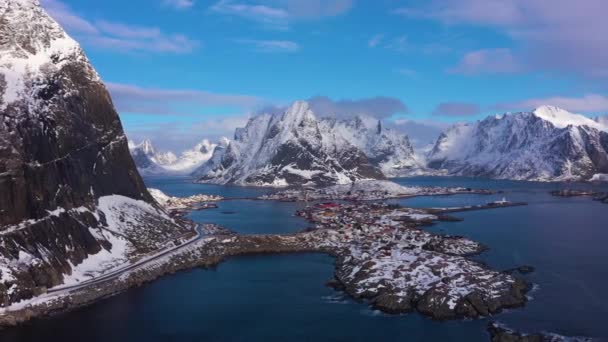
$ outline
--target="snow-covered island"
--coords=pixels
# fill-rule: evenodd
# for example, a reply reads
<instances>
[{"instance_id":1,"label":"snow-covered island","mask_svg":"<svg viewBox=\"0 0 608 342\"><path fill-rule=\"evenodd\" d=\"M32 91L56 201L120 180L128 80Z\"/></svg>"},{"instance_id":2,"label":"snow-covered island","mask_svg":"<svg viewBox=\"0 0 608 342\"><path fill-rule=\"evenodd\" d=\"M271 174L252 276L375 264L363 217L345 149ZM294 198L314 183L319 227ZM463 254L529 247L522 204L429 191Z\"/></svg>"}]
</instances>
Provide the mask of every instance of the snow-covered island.
<instances>
[{"instance_id":1,"label":"snow-covered island","mask_svg":"<svg viewBox=\"0 0 608 342\"><path fill-rule=\"evenodd\" d=\"M201 194L194 195L187 197L177 197L168 195L158 189L149 188L148 190L155 200L169 212L177 214L192 210L197 210L213 208L217 208L218 207L213 203L225 199L221 196Z\"/></svg>"},{"instance_id":2,"label":"snow-covered island","mask_svg":"<svg viewBox=\"0 0 608 342\"><path fill-rule=\"evenodd\" d=\"M314 230L301 235L304 240L316 247L330 251L337 256L335 279L331 284L338 289L343 290L355 298L368 300L373 307L388 313L400 313L415 310L436 319L488 316L509 307L522 306L527 300L525 294L531 287L528 283L509 274L491 270L480 264L465 257L483 252L486 247L463 237L433 234L420 229L420 225L439 218L425 211L384 204L342 204L326 203L310 207L299 213L315 224Z\"/></svg>"}]
</instances>

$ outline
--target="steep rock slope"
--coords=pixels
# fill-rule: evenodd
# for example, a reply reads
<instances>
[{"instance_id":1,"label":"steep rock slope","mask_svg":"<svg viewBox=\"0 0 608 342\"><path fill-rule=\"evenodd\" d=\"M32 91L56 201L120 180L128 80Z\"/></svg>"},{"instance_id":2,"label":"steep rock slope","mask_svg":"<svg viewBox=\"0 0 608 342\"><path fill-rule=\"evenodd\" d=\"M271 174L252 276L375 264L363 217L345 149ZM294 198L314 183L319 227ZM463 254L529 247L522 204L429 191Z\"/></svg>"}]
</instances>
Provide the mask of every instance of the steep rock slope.
<instances>
[{"instance_id":1,"label":"steep rock slope","mask_svg":"<svg viewBox=\"0 0 608 342\"><path fill-rule=\"evenodd\" d=\"M408 156L413 152L407 138L402 139L384 132L379 125L370 130L361 119L350 122L338 121L331 119L318 119L305 101L297 101L282 114L263 114L252 118L244 128L237 129L234 140L227 145L217 148L212 158L194 173L199 177L201 182L262 186L312 185L345 184L362 179L381 179L385 178L380 166L402 166L392 160L392 154L399 153Z\"/></svg>"},{"instance_id":2,"label":"steep rock slope","mask_svg":"<svg viewBox=\"0 0 608 342\"><path fill-rule=\"evenodd\" d=\"M100 79L81 49L45 11L36 0L0 0L0 306L26 299L64 282L76 282L135 256L157 248L167 240L187 230L172 220L157 205L147 191L128 152L127 141L109 95Z\"/></svg>"},{"instance_id":3,"label":"steep rock slope","mask_svg":"<svg viewBox=\"0 0 608 342\"><path fill-rule=\"evenodd\" d=\"M472 124L461 124L451 127L441 135L428 157L430 168L445 170L449 174L507 179L553 181L566 180L589 180L595 174L608 173L608 128L599 120L592 120L582 115L574 114L555 107L543 106L531 112L526 112L493 116Z\"/></svg>"}]
</instances>

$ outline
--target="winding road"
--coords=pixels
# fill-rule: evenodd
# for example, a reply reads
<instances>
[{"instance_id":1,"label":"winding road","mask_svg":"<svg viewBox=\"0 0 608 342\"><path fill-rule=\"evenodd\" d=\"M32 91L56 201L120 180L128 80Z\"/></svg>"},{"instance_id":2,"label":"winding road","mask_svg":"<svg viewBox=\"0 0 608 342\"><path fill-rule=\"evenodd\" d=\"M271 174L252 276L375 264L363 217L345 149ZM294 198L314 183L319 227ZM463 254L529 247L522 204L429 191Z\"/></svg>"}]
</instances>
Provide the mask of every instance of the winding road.
<instances>
[{"instance_id":1,"label":"winding road","mask_svg":"<svg viewBox=\"0 0 608 342\"><path fill-rule=\"evenodd\" d=\"M168 249L151 256L142 259L134 263L112 271L101 276L90 279L73 285L59 286L48 289L47 294L53 294L63 292L70 292L82 289L92 285L99 284L116 279L127 272L140 267L157 260L180 249L191 245L196 242L200 241L204 237L205 233L203 231L203 225L197 224L195 231L198 235L192 239L177 246Z\"/></svg>"}]
</instances>

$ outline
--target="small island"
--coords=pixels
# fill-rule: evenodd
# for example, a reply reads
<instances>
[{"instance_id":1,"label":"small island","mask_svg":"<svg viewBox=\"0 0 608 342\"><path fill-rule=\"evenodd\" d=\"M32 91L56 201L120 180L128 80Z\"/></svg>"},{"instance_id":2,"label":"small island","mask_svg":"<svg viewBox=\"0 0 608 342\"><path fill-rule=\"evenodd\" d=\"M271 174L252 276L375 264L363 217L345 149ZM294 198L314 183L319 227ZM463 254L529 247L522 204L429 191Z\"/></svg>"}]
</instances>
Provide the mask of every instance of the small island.
<instances>
[{"instance_id":1,"label":"small island","mask_svg":"<svg viewBox=\"0 0 608 342\"><path fill-rule=\"evenodd\" d=\"M603 203L608 203L608 192L600 192L589 190L563 189L565 190L561 190L551 191L551 195L558 197L573 197L588 196L593 198L593 200L599 201Z\"/></svg>"}]
</instances>

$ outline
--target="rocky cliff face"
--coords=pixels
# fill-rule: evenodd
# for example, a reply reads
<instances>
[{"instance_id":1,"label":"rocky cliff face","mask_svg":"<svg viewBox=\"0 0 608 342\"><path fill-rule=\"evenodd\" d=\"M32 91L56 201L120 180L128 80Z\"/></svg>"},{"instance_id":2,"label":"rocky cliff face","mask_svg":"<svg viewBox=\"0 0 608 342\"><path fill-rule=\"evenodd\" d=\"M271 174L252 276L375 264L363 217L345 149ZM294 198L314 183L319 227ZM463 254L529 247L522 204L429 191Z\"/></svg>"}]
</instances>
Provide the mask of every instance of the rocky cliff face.
<instances>
[{"instance_id":1,"label":"rocky cliff face","mask_svg":"<svg viewBox=\"0 0 608 342\"><path fill-rule=\"evenodd\" d=\"M267 186L347 184L363 179L384 179L384 170L390 176L414 166L413 150L407 138L382 128L380 122L361 117L343 121L332 119L318 119L305 102L300 101L295 103L282 114L263 114L252 118L244 128L237 129L234 140L225 146L217 147L212 158L194 173L203 182L224 184L228 183L244 185Z\"/></svg>"},{"instance_id":2,"label":"rocky cliff face","mask_svg":"<svg viewBox=\"0 0 608 342\"><path fill-rule=\"evenodd\" d=\"M0 0L0 306L31 297L66 280L79 281L78 271L99 271L113 263L125 261L130 256L150 250L171 237L183 233L185 229L170 220L156 205L146 189L130 156L121 124L106 88L80 48L42 8L36 0ZM93 255L98 261L80 264Z\"/></svg>"},{"instance_id":3,"label":"rocky cliff face","mask_svg":"<svg viewBox=\"0 0 608 342\"><path fill-rule=\"evenodd\" d=\"M608 172L608 127L599 120L594 120L553 107L545 106L529 112L493 116L472 124L464 124L453 126L440 136L429 156L429 167L444 170L449 174L523 180L557 181L562 180L589 180L596 174L604 174Z\"/></svg>"}]
</instances>

